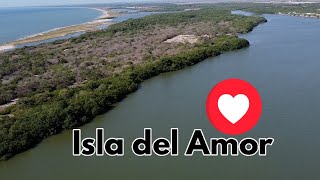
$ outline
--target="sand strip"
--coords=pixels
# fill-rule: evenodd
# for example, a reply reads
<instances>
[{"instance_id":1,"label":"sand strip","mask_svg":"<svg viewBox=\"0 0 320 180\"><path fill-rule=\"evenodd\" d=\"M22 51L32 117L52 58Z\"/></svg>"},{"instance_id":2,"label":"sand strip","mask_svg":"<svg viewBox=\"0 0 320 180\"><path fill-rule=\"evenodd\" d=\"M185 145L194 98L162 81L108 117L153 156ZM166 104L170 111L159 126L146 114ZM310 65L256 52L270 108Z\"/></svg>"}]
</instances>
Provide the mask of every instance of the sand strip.
<instances>
[{"instance_id":1,"label":"sand strip","mask_svg":"<svg viewBox=\"0 0 320 180\"><path fill-rule=\"evenodd\" d=\"M101 26L109 25L112 24L111 19L118 16L120 14L106 8L91 8L102 12L102 15L95 19L95 20L81 24L68 26L59 28L57 28L44 32L39 33L20 39L11 42L6 44L0 45L0 52L7 51L13 49L18 45L22 45L24 44L42 41L50 39L62 37L71 34L82 32L86 32L99 30Z\"/></svg>"}]
</instances>

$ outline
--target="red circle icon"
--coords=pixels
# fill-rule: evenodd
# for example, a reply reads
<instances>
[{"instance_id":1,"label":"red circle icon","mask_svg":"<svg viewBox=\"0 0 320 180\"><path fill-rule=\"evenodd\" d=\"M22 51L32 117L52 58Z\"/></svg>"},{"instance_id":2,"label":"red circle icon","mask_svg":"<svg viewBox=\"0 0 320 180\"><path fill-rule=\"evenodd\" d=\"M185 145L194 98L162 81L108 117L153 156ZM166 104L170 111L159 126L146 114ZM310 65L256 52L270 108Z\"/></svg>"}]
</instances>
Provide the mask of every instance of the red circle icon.
<instances>
[{"instance_id":1,"label":"red circle icon","mask_svg":"<svg viewBox=\"0 0 320 180\"><path fill-rule=\"evenodd\" d=\"M259 94L257 90L249 82L239 79L228 79L223 81L222 81L212 88L207 98L206 105L206 109L208 118L212 125L221 132L230 135L239 135L244 133L252 129L257 123L259 119L262 112L262 102Z\"/></svg>"}]
</instances>

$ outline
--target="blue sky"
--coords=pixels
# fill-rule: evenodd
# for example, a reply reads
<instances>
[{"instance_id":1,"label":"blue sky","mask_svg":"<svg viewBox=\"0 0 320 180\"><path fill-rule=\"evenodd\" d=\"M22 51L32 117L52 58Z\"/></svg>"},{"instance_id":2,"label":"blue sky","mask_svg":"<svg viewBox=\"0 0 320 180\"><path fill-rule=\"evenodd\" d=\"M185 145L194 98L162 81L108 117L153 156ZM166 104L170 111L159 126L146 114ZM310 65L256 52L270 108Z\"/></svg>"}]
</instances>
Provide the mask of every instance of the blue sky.
<instances>
[{"instance_id":1,"label":"blue sky","mask_svg":"<svg viewBox=\"0 0 320 180\"><path fill-rule=\"evenodd\" d=\"M138 2L135 0L0 0L0 7L9 7L28 6L40 6L55 5L74 4L82 4L99 3L103 3L126 2ZM147 2L152 0L138 0L142 2Z\"/></svg>"},{"instance_id":2,"label":"blue sky","mask_svg":"<svg viewBox=\"0 0 320 180\"><path fill-rule=\"evenodd\" d=\"M106 3L125 2L211 2L232 1L240 1L244 2L251 1L268 1L266 0L0 0L0 7L10 7L31 6L39 6L58 5L79 4L85 4L102 3ZM309 0L311 1L320 1L320 0ZM307 1L309 1L308 0L304 0Z\"/></svg>"}]
</instances>

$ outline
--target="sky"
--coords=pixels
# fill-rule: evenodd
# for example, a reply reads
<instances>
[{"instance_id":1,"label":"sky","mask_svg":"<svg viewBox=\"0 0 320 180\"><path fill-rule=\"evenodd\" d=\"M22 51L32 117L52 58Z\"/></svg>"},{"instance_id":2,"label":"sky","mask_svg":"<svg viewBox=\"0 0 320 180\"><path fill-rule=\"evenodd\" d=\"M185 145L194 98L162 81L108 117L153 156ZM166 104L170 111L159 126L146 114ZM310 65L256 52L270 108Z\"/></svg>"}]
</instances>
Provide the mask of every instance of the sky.
<instances>
[{"instance_id":1,"label":"sky","mask_svg":"<svg viewBox=\"0 0 320 180\"><path fill-rule=\"evenodd\" d=\"M39 6L60 5L81 4L107 3L124 2L155 2L153 1L160 2L211 2L232 1L243 1L241 2L248 1L278 1L276 0L0 0L0 7L11 7L32 6ZM320 1L320 0L299 0L302 1ZM290 1L288 0L280 0L283 1ZM300 1L298 0L291 0L294 1Z\"/></svg>"},{"instance_id":2,"label":"sky","mask_svg":"<svg viewBox=\"0 0 320 180\"><path fill-rule=\"evenodd\" d=\"M86 4L103 3L107 3L124 2L138 2L135 0L0 0L0 7L11 7L30 6L40 6L57 5L76 4ZM151 2L151 0L138 0L141 2ZM166 2L171 2L167 0L166 0Z\"/></svg>"},{"instance_id":3,"label":"sky","mask_svg":"<svg viewBox=\"0 0 320 180\"><path fill-rule=\"evenodd\" d=\"M104 3L127 2L164 2L168 3L173 2L212 2L231 1L256 1L254 0L0 0L0 7L12 7L31 6L43 6L56 5L85 4Z\"/></svg>"}]
</instances>

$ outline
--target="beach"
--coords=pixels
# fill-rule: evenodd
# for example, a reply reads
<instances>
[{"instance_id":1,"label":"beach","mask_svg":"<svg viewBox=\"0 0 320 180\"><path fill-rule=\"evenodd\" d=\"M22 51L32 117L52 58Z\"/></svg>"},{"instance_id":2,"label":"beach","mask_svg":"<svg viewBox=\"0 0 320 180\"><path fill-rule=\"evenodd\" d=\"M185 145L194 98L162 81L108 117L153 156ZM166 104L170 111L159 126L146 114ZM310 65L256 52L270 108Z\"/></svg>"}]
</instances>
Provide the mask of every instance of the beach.
<instances>
[{"instance_id":1,"label":"beach","mask_svg":"<svg viewBox=\"0 0 320 180\"><path fill-rule=\"evenodd\" d=\"M99 30L102 26L106 26L112 24L111 19L118 16L120 14L107 8L90 8L99 11L102 13L99 17L89 22L84 23L80 24L62 27L57 28L47 31L39 33L19 39L5 44L0 45L0 52L2 52L14 49L16 46L31 43L62 37L71 34L85 32L94 31Z\"/></svg>"}]
</instances>

